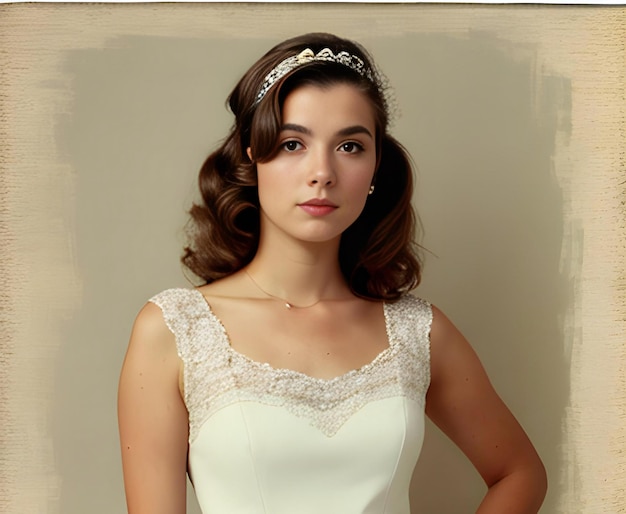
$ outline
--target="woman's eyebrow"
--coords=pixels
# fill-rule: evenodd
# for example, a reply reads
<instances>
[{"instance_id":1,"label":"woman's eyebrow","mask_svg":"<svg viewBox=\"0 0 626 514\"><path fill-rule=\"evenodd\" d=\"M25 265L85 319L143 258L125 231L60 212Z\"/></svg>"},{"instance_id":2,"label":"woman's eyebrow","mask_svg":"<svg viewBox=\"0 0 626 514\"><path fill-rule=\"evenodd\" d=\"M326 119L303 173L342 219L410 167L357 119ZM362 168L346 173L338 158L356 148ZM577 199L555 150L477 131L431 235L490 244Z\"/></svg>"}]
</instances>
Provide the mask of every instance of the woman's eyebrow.
<instances>
[{"instance_id":1,"label":"woman's eyebrow","mask_svg":"<svg viewBox=\"0 0 626 514\"><path fill-rule=\"evenodd\" d=\"M354 125L342 129L337 132L337 135L342 136L349 136L357 134L363 134L367 135L373 139L373 136L369 130L365 127L361 125ZM298 124L290 123L286 123L281 127L281 131L293 131L301 133L308 135L312 135L312 131L308 128Z\"/></svg>"},{"instance_id":2,"label":"woman's eyebrow","mask_svg":"<svg viewBox=\"0 0 626 514\"><path fill-rule=\"evenodd\" d=\"M301 125L290 123L285 123L281 128L281 132L284 131L293 131L301 133L308 135L312 135L312 131L306 127L305 127Z\"/></svg>"},{"instance_id":3,"label":"woman's eyebrow","mask_svg":"<svg viewBox=\"0 0 626 514\"><path fill-rule=\"evenodd\" d=\"M365 134L373 139L373 135L371 133L367 128L361 125L354 125L340 130L337 135L344 136L348 136L358 134Z\"/></svg>"}]
</instances>

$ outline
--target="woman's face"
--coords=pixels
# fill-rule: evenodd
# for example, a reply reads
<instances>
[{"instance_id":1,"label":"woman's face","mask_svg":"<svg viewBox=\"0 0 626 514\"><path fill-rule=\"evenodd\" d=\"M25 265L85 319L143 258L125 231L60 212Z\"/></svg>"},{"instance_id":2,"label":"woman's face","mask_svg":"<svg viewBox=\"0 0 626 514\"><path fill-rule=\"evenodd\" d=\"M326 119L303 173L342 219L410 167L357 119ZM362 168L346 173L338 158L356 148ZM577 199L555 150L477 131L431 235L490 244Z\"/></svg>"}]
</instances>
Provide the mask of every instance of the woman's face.
<instances>
[{"instance_id":1,"label":"woman's face","mask_svg":"<svg viewBox=\"0 0 626 514\"><path fill-rule=\"evenodd\" d=\"M257 164L258 186L262 237L278 234L309 242L338 241L343 231L353 223L363 210L374 175L376 164L376 129L373 109L367 97L351 84L338 84L323 88L309 85L297 88L286 97L282 113L282 127L278 142L279 150L273 160ZM247 151L253 157L253 149Z\"/></svg>"}]
</instances>

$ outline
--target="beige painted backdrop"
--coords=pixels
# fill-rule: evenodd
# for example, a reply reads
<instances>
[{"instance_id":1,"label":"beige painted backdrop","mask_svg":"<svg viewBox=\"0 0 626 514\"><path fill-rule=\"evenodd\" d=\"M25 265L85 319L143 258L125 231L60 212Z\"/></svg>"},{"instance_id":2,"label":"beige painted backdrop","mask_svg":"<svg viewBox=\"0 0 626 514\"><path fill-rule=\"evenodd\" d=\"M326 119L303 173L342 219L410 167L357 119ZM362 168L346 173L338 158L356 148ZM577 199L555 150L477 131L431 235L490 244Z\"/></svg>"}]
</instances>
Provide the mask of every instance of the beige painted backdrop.
<instances>
[{"instance_id":1,"label":"beige painted backdrop","mask_svg":"<svg viewBox=\"0 0 626 514\"><path fill-rule=\"evenodd\" d=\"M186 284L179 263L185 212L194 196L197 169L231 124L223 102L240 74L269 47L285 37L318 29L356 38L371 50L395 87L401 114L392 131L413 154L419 176L415 201L425 226L426 278L416 292L441 306L473 342L495 385L535 443L548 468L551 488L542 513L626 513L624 289L624 108L626 11L622 8L522 6L233 4L109 5L1 5L0 10L0 264L1 270L0 509L1 513L106 514L125 511L117 435L115 399L118 375L133 317L148 297L164 288ZM413 512L451 514L472 512L484 492L481 480L462 455L430 425L411 491ZM189 513L200 512L190 499Z\"/></svg>"}]
</instances>

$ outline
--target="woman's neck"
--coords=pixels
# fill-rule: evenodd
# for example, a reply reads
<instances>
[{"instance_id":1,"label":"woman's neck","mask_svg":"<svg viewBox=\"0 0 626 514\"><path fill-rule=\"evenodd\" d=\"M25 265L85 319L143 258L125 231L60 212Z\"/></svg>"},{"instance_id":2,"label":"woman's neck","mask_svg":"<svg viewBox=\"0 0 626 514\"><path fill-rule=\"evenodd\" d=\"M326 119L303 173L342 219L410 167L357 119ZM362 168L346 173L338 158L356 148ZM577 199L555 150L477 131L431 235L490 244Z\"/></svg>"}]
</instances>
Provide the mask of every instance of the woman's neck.
<instances>
[{"instance_id":1,"label":"woman's neck","mask_svg":"<svg viewBox=\"0 0 626 514\"><path fill-rule=\"evenodd\" d=\"M311 305L323 300L345 299L352 296L341 271L338 260L339 240L330 242L315 243L292 241L287 244L260 244L257 253L245 270L254 286L267 295L277 297L296 306Z\"/></svg>"}]
</instances>

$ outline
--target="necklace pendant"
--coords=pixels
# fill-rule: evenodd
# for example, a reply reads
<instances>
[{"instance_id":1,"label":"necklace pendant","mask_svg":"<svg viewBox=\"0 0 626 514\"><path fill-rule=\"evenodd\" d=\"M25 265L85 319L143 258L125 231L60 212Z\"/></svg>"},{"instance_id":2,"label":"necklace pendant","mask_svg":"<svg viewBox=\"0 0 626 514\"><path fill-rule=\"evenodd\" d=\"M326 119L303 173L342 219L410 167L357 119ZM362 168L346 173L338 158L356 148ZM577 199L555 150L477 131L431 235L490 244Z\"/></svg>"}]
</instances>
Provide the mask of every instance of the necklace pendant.
<instances>
[{"instance_id":1,"label":"necklace pendant","mask_svg":"<svg viewBox=\"0 0 626 514\"><path fill-rule=\"evenodd\" d=\"M292 305L290 303L286 302L285 301L285 306L287 309L291 309L292 307Z\"/></svg>"}]
</instances>

